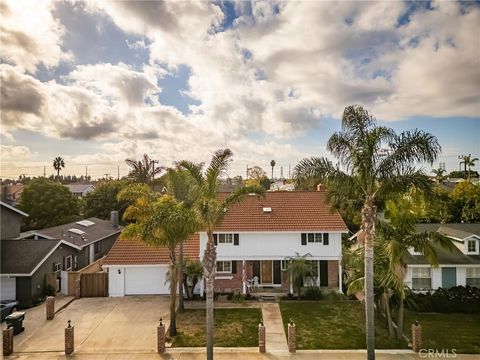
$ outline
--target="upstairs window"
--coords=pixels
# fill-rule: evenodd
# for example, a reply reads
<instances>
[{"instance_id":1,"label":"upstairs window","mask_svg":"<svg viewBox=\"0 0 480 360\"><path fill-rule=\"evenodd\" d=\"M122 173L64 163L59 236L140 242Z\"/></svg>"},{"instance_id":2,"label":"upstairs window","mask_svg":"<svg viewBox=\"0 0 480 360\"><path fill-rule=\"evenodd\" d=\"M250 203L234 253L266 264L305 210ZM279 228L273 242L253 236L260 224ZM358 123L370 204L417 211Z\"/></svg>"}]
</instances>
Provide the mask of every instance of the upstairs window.
<instances>
[{"instance_id":1,"label":"upstairs window","mask_svg":"<svg viewBox=\"0 0 480 360\"><path fill-rule=\"evenodd\" d=\"M323 245L329 245L329 233L302 233L301 236L301 244L303 245L307 245L307 243L311 244L316 243L323 243Z\"/></svg>"},{"instance_id":2,"label":"upstairs window","mask_svg":"<svg viewBox=\"0 0 480 360\"><path fill-rule=\"evenodd\" d=\"M477 249L477 241L475 240L468 240L467 243L467 252L470 253L476 253Z\"/></svg>"},{"instance_id":3,"label":"upstairs window","mask_svg":"<svg viewBox=\"0 0 480 360\"><path fill-rule=\"evenodd\" d=\"M222 244L232 244L236 246L240 245L239 244L239 234L237 233L220 233L218 234L213 234L214 242L215 245Z\"/></svg>"}]
</instances>

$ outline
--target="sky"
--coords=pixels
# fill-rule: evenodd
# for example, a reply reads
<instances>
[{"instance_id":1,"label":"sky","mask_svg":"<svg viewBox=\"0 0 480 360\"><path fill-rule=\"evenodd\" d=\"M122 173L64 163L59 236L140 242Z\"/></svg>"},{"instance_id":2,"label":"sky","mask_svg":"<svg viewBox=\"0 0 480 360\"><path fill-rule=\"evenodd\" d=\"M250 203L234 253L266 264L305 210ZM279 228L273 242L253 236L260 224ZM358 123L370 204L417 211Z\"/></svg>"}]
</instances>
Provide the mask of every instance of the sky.
<instances>
[{"instance_id":1,"label":"sky","mask_svg":"<svg viewBox=\"0 0 480 360\"><path fill-rule=\"evenodd\" d=\"M1 155L1 178L15 178L22 174L36 176L53 173L52 159L61 155L67 164L63 174L90 175L95 178L110 174L114 176L128 174L125 158L138 159L145 153L166 167L181 159L207 163L215 149L230 147L234 154L229 176L245 175L247 166L260 166L270 174L270 160L276 160L275 177L286 176L303 157L328 156L326 144L330 136L341 129L341 117L345 106L361 104L382 124L398 132L418 128L436 135L443 149L437 163L424 165L427 172L443 163L448 171L458 170L461 155L480 156L480 1L377 2L289 1L210 1L0 1Z\"/></svg>"}]
</instances>

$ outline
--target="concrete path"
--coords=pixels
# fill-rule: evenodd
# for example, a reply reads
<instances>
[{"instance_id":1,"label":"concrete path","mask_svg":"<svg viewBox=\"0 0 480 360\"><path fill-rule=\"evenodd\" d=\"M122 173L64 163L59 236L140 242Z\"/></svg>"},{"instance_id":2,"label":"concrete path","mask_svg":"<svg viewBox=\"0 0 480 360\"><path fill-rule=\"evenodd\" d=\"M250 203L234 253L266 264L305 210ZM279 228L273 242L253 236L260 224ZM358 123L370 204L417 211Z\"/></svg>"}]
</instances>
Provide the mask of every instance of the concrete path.
<instances>
[{"instance_id":1,"label":"concrete path","mask_svg":"<svg viewBox=\"0 0 480 360\"><path fill-rule=\"evenodd\" d=\"M278 303L264 303L262 307L262 315L265 327L266 327L266 350L268 353L275 352L288 352L288 348L284 329L281 314Z\"/></svg>"}]
</instances>

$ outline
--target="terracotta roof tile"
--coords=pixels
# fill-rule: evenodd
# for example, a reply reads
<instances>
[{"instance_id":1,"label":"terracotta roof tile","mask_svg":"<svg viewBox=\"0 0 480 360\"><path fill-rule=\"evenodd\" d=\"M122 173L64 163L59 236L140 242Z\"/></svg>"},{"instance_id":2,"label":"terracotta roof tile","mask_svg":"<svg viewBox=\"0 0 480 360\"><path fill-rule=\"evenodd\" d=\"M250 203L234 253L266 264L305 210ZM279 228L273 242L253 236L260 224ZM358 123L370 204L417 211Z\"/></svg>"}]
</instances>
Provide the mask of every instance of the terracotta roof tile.
<instances>
[{"instance_id":1,"label":"terracotta roof tile","mask_svg":"<svg viewBox=\"0 0 480 360\"><path fill-rule=\"evenodd\" d=\"M107 255L106 259L102 263L106 265L142 265L169 264L169 252L167 248L150 246L137 240L117 239L117 240ZM184 259L199 260L199 235L196 234L188 238L184 245Z\"/></svg>"},{"instance_id":2,"label":"terracotta roof tile","mask_svg":"<svg viewBox=\"0 0 480 360\"><path fill-rule=\"evenodd\" d=\"M337 211L332 211L326 199L326 193L323 191L299 191L283 192L279 191L277 192L267 192L265 198L253 196L229 208L222 224L215 229L215 231L343 231L347 232L348 230L343 220ZM263 207L268 207L273 210L270 212L264 212Z\"/></svg>"}]
</instances>

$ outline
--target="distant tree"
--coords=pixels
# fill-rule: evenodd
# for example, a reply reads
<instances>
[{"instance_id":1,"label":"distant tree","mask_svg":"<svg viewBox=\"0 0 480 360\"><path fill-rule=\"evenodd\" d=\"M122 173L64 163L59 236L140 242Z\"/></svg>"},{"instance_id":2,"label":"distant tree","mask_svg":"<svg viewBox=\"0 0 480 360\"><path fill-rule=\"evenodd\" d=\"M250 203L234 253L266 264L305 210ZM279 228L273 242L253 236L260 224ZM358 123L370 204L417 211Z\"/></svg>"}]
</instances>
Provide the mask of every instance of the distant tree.
<instances>
[{"instance_id":1,"label":"distant tree","mask_svg":"<svg viewBox=\"0 0 480 360\"><path fill-rule=\"evenodd\" d=\"M249 169L249 178L253 179L258 180L267 175L265 171L262 168L258 166L253 166L253 167Z\"/></svg>"},{"instance_id":2,"label":"distant tree","mask_svg":"<svg viewBox=\"0 0 480 360\"><path fill-rule=\"evenodd\" d=\"M448 174L448 178L460 178L467 179L467 177L466 172L462 171L453 171ZM470 173L470 177L473 178L477 178L479 177L479 173L476 171L471 171Z\"/></svg>"},{"instance_id":3,"label":"distant tree","mask_svg":"<svg viewBox=\"0 0 480 360\"><path fill-rule=\"evenodd\" d=\"M30 215L26 220L26 229L39 229L58 225L74 221L79 218L80 210L79 200L70 192L68 188L60 184L44 178L36 178L24 187L20 201L19 208Z\"/></svg>"},{"instance_id":4,"label":"distant tree","mask_svg":"<svg viewBox=\"0 0 480 360\"><path fill-rule=\"evenodd\" d=\"M440 168L431 170L433 171L431 172L434 173L436 180L439 183L443 183L443 181L445 178L444 174L446 171L446 170L440 167Z\"/></svg>"},{"instance_id":5,"label":"distant tree","mask_svg":"<svg viewBox=\"0 0 480 360\"><path fill-rule=\"evenodd\" d=\"M111 211L115 210L119 211L119 216L121 218L125 209L128 204L128 201L121 201L117 200L117 195L129 182L125 180L115 180L113 181L106 182L100 185L92 192L86 194L83 198L83 202L82 206L85 217L95 217L103 219L109 219Z\"/></svg>"},{"instance_id":6,"label":"distant tree","mask_svg":"<svg viewBox=\"0 0 480 360\"><path fill-rule=\"evenodd\" d=\"M267 177L267 174L261 167L257 166L253 166L253 167L249 169L249 178L245 181L245 185L248 186L261 186L266 190L270 189L271 180Z\"/></svg>"},{"instance_id":7,"label":"distant tree","mask_svg":"<svg viewBox=\"0 0 480 360\"><path fill-rule=\"evenodd\" d=\"M158 160L152 160L146 153L141 160L126 159L125 161L127 165L131 167L131 169L127 177L131 180L138 183L144 183L148 184L152 183L154 179L156 174L160 174L163 170L163 167L155 166Z\"/></svg>"},{"instance_id":8,"label":"distant tree","mask_svg":"<svg viewBox=\"0 0 480 360\"><path fill-rule=\"evenodd\" d=\"M476 158L472 158L471 155L467 155L464 160L468 169L468 178L470 181L472 172L471 173L471 168L475 166L475 162L476 162L480 159ZM476 177L478 177L478 172L477 175Z\"/></svg>"},{"instance_id":9,"label":"distant tree","mask_svg":"<svg viewBox=\"0 0 480 360\"><path fill-rule=\"evenodd\" d=\"M476 223L480 222L480 184L476 184L466 181L458 184L456 186L450 195L453 202L453 215L457 221L468 223Z\"/></svg>"},{"instance_id":10,"label":"distant tree","mask_svg":"<svg viewBox=\"0 0 480 360\"><path fill-rule=\"evenodd\" d=\"M266 176L265 176L261 178L259 182L259 185L265 189L265 190L269 190L271 185L271 180Z\"/></svg>"},{"instance_id":11,"label":"distant tree","mask_svg":"<svg viewBox=\"0 0 480 360\"><path fill-rule=\"evenodd\" d=\"M59 175L62 168L65 168L65 163L63 158L61 157L56 157L53 161L53 166L54 168L57 172L57 180L59 177Z\"/></svg>"}]
</instances>

